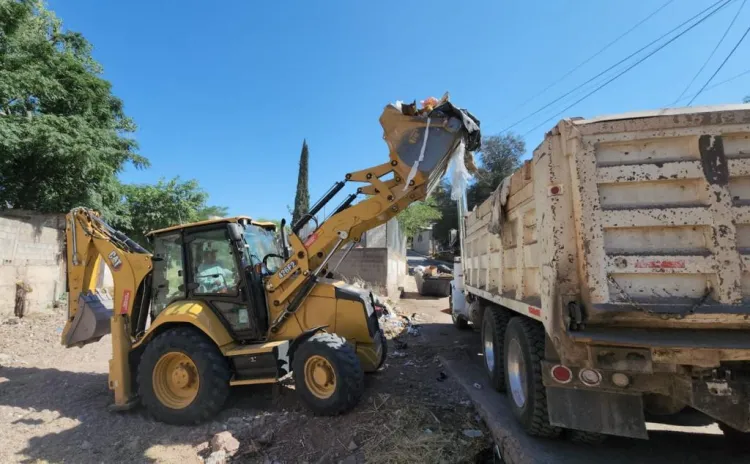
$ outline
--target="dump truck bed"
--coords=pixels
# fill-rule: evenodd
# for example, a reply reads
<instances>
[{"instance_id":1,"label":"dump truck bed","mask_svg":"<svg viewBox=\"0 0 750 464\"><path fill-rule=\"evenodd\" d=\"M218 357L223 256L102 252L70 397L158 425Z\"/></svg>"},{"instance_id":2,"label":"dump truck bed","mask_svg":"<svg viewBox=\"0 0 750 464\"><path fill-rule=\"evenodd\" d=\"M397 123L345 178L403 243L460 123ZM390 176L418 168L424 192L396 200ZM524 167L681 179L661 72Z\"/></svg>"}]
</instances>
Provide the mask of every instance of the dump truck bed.
<instances>
[{"instance_id":1,"label":"dump truck bed","mask_svg":"<svg viewBox=\"0 0 750 464\"><path fill-rule=\"evenodd\" d=\"M750 273L747 265L750 261L750 105L731 106L635 113L587 120L564 120L551 130L529 160L466 218L463 257L466 290L544 322L549 333L565 325L554 316L579 318L585 328L579 336L618 338L615 328L737 330L750 328ZM570 303L579 305L575 316L568 313ZM750 347L750 337L741 336L742 347Z\"/></svg>"}]
</instances>

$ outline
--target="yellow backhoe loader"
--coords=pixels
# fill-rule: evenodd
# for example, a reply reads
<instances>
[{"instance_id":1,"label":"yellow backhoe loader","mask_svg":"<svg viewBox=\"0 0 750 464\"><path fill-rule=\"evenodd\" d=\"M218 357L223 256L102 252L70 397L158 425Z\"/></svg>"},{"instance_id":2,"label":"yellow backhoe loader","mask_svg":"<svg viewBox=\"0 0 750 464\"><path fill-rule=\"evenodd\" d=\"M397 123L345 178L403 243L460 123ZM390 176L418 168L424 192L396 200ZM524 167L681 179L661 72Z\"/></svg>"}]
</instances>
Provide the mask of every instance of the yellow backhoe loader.
<instances>
[{"instance_id":1,"label":"yellow backhoe loader","mask_svg":"<svg viewBox=\"0 0 750 464\"><path fill-rule=\"evenodd\" d=\"M328 416L344 412L356 405L363 391L363 373L377 370L386 358L386 345L376 317L372 293L332 279L334 269L328 264L335 252L342 250L341 262L366 231L389 220L413 202L423 199L444 174L451 155L463 149L476 150L480 140L479 123L470 113L455 107L445 98L434 107L417 112L413 105L387 105L380 119L391 155L386 163L345 175L286 235L284 228L242 217L205 221L153 231L147 235L152 253L105 223L95 211L76 207L66 216L67 282L69 296L68 319L61 337L66 347L83 346L111 333L112 353L109 369L109 388L114 391L113 410L128 409L141 402L157 420L174 424L193 424L208 419L223 407L231 386L275 382L291 372L301 399L315 413ZM329 217L317 224L314 217L349 181L367 184L348 196ZM109 266L114 282L113 293L100 288L101 265ZM300 231L308 226L317 226L303 237ZM354 204L359 195L366 197Z\"/></svg>"}]
</instances>

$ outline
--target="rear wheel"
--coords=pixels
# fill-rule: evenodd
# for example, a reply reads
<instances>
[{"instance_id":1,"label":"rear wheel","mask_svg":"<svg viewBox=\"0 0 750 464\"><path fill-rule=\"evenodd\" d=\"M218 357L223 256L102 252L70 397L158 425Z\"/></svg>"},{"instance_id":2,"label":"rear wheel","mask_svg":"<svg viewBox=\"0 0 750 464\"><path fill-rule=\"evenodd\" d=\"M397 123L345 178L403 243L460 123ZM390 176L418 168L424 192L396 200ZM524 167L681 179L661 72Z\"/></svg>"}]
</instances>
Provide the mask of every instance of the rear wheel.
<instances>
[{"instance_id":1,"label":"rear wheel","mask_svg":"<svg viewBox=\"0 0 750 464\"><path fill-rule=\"evenodd\" d=\"M139 396L149 412L158 420L170 424L196 424L208 419L221 410L229 395L229 382L231 374L227 361L212 341L194 329L186 328L175 328L162 333L147 344L140 362L137 375Z\"/></svg>"},{"instance_id":2,"label":"rear wheel","mask_svg":"<svg viewBox=\"0 0 750 464\"><path fill-rule=\"evenodd\" d=\"M601 433L593 432L589 432L577 430L568 430L568 438L571 442L580 444L595 445L600 444L606 440L607 435Z\"/></svg>"},{"instance_id":3,"label":"rear wheel","mask_svg":"<svg viewBox=\"0 0 750 464\"><path fill-rule=\"evenodd\" d=\"M523 317L513 317L508 324L504 342L505 381L512 412L526 432L533 436L554 438L560 435L561 429L550 425L547 409L546 390L542 380L541 363L544 357L545 337L543 326L537 322Z\"/></svg>"},{"instance_id":4,"label":"rear wheel","mask_svg":"<svg viewBox=\"0 0 750 464\"><path fill-rule=\"evenodd\" d=\"M296 388L305 404L316 414L330 416L341 414L353 408L361 398L364 388L364 374L354 348L341 337L334 334L320 333L315 335L298 347L294 354L293 367Z\"/></svg>"}]
</instances>

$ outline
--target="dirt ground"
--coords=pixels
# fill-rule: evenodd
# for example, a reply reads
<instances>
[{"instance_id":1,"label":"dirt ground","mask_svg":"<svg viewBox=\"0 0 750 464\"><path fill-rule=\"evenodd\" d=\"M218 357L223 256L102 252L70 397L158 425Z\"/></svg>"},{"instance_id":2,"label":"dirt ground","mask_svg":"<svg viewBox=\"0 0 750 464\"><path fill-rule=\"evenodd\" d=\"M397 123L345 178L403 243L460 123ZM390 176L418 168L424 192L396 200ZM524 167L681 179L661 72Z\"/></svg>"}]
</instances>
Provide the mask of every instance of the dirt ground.
<instances>
[{"instance_id":1,"label":"dirt ground","mask_svg":"<svg viewBox=\"0 0 750 464\"><path fill-rule=\"evenodd\" d=\"M416 329L399 316L385 320L391 356L382 370L366 377L366 393L358 407L346 415L333 418L311 416L300 402L290 382L279 385L236 388L225 410L213 421L195 427L177 427L154 422L141 407L126 413L107 412L112 397L107 387L107 366L111 351L109 337L80 349L64 349L59 340L65 315L61 312L43 315L33 314L21 320L13 318L0 320L0 444L0 462L63 463L138 462L199 463L209 454L207 442L217 433L228 430L240 441L240 447L231 462L290 463L294 462L327 463L485 462L491 458L489 435L461 387L445 373L437 358L437 351L461 350L463 346L448 332L434 333L433 320L447 304L447 300L415 299L414 293L407 293L407 298L396 303L396 311L410 318ZM431 331L438 337L426 337L422 331Z\"/></svg>"}]
</instances>

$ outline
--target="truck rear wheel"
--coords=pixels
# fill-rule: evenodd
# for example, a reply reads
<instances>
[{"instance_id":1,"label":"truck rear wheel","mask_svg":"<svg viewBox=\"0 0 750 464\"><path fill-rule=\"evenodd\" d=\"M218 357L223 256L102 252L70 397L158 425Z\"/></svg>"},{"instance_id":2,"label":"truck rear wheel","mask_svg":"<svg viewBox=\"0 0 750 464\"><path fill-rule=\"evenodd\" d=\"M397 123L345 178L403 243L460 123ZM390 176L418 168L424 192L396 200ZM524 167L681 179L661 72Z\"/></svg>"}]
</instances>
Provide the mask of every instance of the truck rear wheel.
<instances>
[{"instance_id":1,"label":"truck rear wheel","mask_svg":"<svg viewBox=\"0 0 750 464\"><path fill-rule=\"evenodd\" d=\"M484 366L492 385L498 391L505 392L504 343L506 330L510 316L506 310L497 307L489 306L485 309L481 326L481 334L482 350L484 361Z\"/></svg>"},{"instance_id":2,"label":"truck rear wheel","mask_svg":"<svg viewBox=\"0 0 750 464\"><path fill-rule=\"evenodd\" d=\"M296 389L305 404L317 415L333 416L348 411L358 403L364 390L364 374L354 348L341 337L327 333L318 333L298 347L293 356L293 369Z\"/></svg>"},{"instance_id":3,"label":"truck rear wheel","mask_svg":"<svg viewBox=\"0 0 750 464\"><path fill-rule=\"evenodd\" d=\"M178 425L197 424L210 418L221 410L229 395L229 383L231 372L226 359L211 340L195 330L182 327L168 330L158 335L147 344L139 364L137 379L139 396L151 415L161 422Z\"/></svg>"},{"instance_id":4,"label":"truck rear wheel","mask_svg":"<svg viewBox=\"0 0 750 464\"><path fill-rule=\"evenodd\" d=\"M553 438L559 436L562 429L550 425L547 409L546 390L542 379L541 364L544 357L545 345L545 333L542 325L525 317L513 317L507 325L504 342L505 384L512 412L526 432L532 436Z\"/></svg>"}]
</instances>

